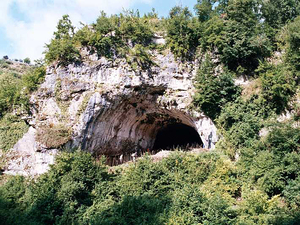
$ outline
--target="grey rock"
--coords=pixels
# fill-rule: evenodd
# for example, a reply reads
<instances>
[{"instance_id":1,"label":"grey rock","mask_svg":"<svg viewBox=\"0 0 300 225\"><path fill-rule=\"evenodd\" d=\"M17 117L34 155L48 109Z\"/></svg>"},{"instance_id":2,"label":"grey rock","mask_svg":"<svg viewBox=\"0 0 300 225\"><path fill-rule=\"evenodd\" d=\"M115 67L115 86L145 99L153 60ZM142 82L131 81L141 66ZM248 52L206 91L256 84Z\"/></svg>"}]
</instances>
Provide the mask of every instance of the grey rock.
<instances>
[{"instance_id":1,"label":"grey rock","mask_svg":"<svg viewBox=\"0 0 300 225\"><path fill-rule=\"evenodd\" d=\"M124 154L124 158L133 154L138 149L152 149L159 130L175 122L190 126L198 132L205 146L208 146L210 137L211 146L212 150L218 139L216 128L212 121L203 114L193 110L189 107L192 102L195 89L193 82L198 65L198 61L182 63L177 61L171 53L164 55L152 52L157 65L147 71L133 70L124 59L109 60L89 54L87 50L82 50L87 59L81 66L70 65L66 68L52 66L48 68L45 81L37 92L30 98L35 108L31 109L33 116L27 122L36 128L31 127L28 132L14 147L11 154L16 154L15 160L11 160L7 168L6 173L14 174L37 175L45 172L54 161L55 155L60 153L57 149L45 149L35 138L36 129L45 125L51 126L63 123L73 131L71 141L67 143L66 148L80 148L85 151L112 156L119 156Z\"/></svg>"}]
</instances>

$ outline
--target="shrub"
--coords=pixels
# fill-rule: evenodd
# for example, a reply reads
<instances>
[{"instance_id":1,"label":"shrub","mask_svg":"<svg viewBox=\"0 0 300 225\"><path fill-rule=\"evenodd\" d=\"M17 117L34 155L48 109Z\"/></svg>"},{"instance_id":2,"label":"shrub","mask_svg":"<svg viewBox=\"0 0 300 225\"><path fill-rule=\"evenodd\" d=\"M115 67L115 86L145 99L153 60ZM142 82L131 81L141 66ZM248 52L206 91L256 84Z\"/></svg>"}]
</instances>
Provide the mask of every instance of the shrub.
<instances>
[{"instance_id":1,"label":"shrub","mask_svg":"<svg viewBox=\"0 0 300 225\"><path fill-rule=\"evenodd\" d=\"M267 136L252 146L252 149L244 149L241 156L240 167L244 168L245 173L244 176L248 178L258 185L259 188L271 196L282 194L288 182L291 182L299 176L300 172L299 168L296 165L300 164L299 146L299 129L293 127L289 124L284 124L276 123L273 127L269 127L269 132Z\"/></svg>"},{"instance_id":2,"label":"shrub","mask_svg":"<svg viewBox=\"0 0 300 225\"><path fill-rule=\"evenodd\" d=\"M181 188L174 191L172 198L172 203L170 209L169 215L168 224L197 224L203 222L202 217L205 213L203 206L204 201L205 202L206 198L197 186L197 185L185 186Z\"/></svg>"},{"instance_id":3,"label":"shrub","mask_svg":"<svg viewBox=\"0 0 300 225\"><path fill-rule=\"evenodd\" d=\"M252 190L248 188L244 188L242 192L242 200L238 203L240 214L236 221L237 224L280 224L276 222L282 220L286 217L285 212L284 206L283 208L280 203L281 199L277 196L272 197L274 198L269 199L267 195L263 192L259 190ZM281 223L282 225L286 223Z\"/></svg>"},{"instance_id":4,"label":"shrub","mask_svg":"<svg viewBox=\"0 0 300 225\"><path fill-rule=\"evenodd\" d=\"M46 49L45 55L45 59L48 64L53 62L58 61L58 65L67 66L68 64L75 63L79 63L80 61L80 55L79 50L76 49L73 42L67 39L60 39L62 40L53 39L50 44L46 45L47 51Z\"/></svg>"},{"instance_id":5,"label":"shrub","mask_svg":"<svg viewBox=\"0 0 300 225\"><path fill-rule=\"evenodd\" d=\"M237 98L236 102L228 102L222 110L220 115L216 121L220 132L223 137L219 142L218 145L221 149L233 159L235 158L236 153L238 153L240 148L248 147L252 147L252 144L256 142L259 138L259 132L262 127L262 122L265 117L264 108L257 99L253 98L249 99L245 101L241 98Z\"/></svg>"},{"instance_id":6,"label":"shrub","mask_svg":"<svg viewBox=\"0 0 300 225\"><path fill-rule=\"evenodd\" d=\"M21 83L19 78L11 74L4 74L6 75L0 77L0 117L2 117L6 111L9 111L14 108L14 105L16 105L19 99L21 94L20 92L21 87Z\"/></svg>"},{"instance_id":7,"label":"shrub","mask_svg":"<svg viewBox=\"0 0 300 225\"><path fill-rule=\"evenodd\" d=\"M285 53L285 62L289 64L290 68L294 68L296 73L297 80L299 81L300 62L299 64L300 56L299 57L300 51L299 49L300 45L300 34L299 30L300 24L300 16L298 16L295 20L295 21L287 25L282 31L279 37L279 41L283 42L283 46Z\"/></svg>"},{"instance_id":8,"label":"shrub","mask_svg":"<svg viewBox=\"0 0 300 225\"><path fill-rule=\"evenodd\" d=\"M299 1L291 0L274 0L272 1L263 1L261 11L262 11L262 15L265 19L265 23L269 26L273 28L278 29L283 26L289 22L294 20L300 13L300 5Z\"/></svg>"},{"instance_id":9,"label":"shrub","mask_svg":"<svg viewBox=\"0 0 300 225\"><path fill-rule=\"evenodd\" d=\"M68 224L77 223L77 222L87 208L92 205L92 191L94 188L96 183L102 182L108 178L107 172L105 172L105 167L101 164L103 163L97 164L90 154L82 152L77 152L73 153L61 153L56 159L56 164L52 166L50 171L40 177L36 181L32 181L27 194L24 199L27 206L26 211L28 217L34 219L37 223L46 224L51 224L55 223L60 224Z\"/></svg>"},{"instance_id":10,"label":"shrub","mask_svg":"<svg viewBox=\"0 0 300 225\"><path fill-rule=\"evenodd\" d=\"M54 39L51 40L50 44L46 44L45 59L47 63L51 63L57 61L58 61L58 65L66 66L71 63L80 63L81 59L79 51L75 46L74 37L73 39L74 34L74 30L75 28L73 27L68 15L64 15L62 19L59 22L57 26L57 31L54 32Z\"/></svg>"},{"instance_id":11,"label":"shrub","mask_svg":"<svg viewBox=\"0 0 300 225\"><path fill-rule=\"evenodd\" d=\"M197 91L194 98L194 105L200 109L208 116L214 121L219 115L223 106L228 102L233 101L240 95L241 91L239 87L235 86L232 75L229 71L225 71L220 74L216 74L214 65L208 55L197 73L196 81L196 85Z\"/></svg>"},{"instance_id":12,"label":"shrub","mask_svg":"<svg viewBox=\"0 0 300 225\"><path fill-rule=\"evenodd\" d=\"M95 219L91 220L91 224L102 224L106 225L113 224L141 224L145 225L149 224L153 225L160 224L164 224L163 214L165 210L165 205L163 200L156 198L151 197L145 194L140 196L125 196L117 203L111 206L108 210L102 211Z\"/></svg>"},{"instance_id":13,"label":"shrub","mask_svg":"<svg viewBox=\"0 0 300 225\"><path fill-rule=\"evenodd\" d=\"M279 65L268 70L260 75L261 82L262 86L261 98L264 104L269 105L270 109L274 109L277 114L279 114L287 108L288 104L292 97L295 93L296 89L296 84L293 78L293 75L290 69L281 65Z\"/></svg>"},{"instance_id":14,"label":"shrub","mask_svg":"<svg viewBox=\"0 0 300 225\"><path fill-rule=\"evenodd\" d=\"M211 52L217 53L221 54L222 48L223 48L225 31L225 20L223 19L219 16L214 16L202 25L202 31L200 39L200 45L203 51L207 51L208 50Z\"/></svg>"},{"instance_id":15,"label":"shrub","mask_svg":"<svg viewBox=\"0 0 300 225\"><path fill-rule=\"evenodd\" d=\"M14 177L10 177L6 183L4 185L0 186L0 210L1 224L30 224L30 220L26 219L25 215L22 210L24 206L23 203L23 199L26 189L26 185L25 178L20 176L16 176Z\"/></svg>"},{"instance_id":16,"label":"shrub","mask_svg":"<svg viewBox=\"0 0 300 225\"><path fill-rule=\"evenodd\" d=\"M2 149L6 151L12 148L21 137L26 133L28 129L28 125L22 120L17 116L10 114L6 114L0 121L0 149Z\"/></svg>"},{"instance_id":17,"label":"shrub","mask_svg":"<svg viewBox=\"0 0 300 225\"><path fill-rule=\"evenodd\" d=\"M300 177L296 177L298 178L294 180L289 180L288 184L287 185L284 189L283 193L285 198L287 202L291 207L295 209L299 208L300 204Z\"/></svg>"},{"instance_id":18,"label":"shrub","mask_svg":"<svg viewBox=\"0 0 300 225\"><path fill-rule=\"evenodd\" d=\"M233 1L229 1L225 8L222 9L225 13L213 16L203 24L201 40L201 45L204 50L208 49L218 54L222 62L232 71L243 73L252 74L254 70L258 67L260 61L265 59L263 58L270 56L271 49L271 45L269 40L263 32L259 19L258 12L257 13L258 7L256 1L252 0L237 0ZM215 8L218 12L218 7Z\"/></svg>"},{"instance_id":19,"label":"shrub","mask_svg":"<svg viewBox=\"0 0 300 225\"><path fill-rule=\"evenodd\" d=\"M31 62L30 58L26 57L24 60L24 63L28 64L32 63Z\"/></svg>"},{"instance_id":20,"label":"shrub","mask_svg":"<svg viewBox=\"0 0 300 225\"><path fill-rule=\"evenodd\" d=\"M199 39L197 27L198 25L197 20L193 19L191 13L187 7L183 8L179 6L172 8L169 14L169 18L167 21L167 39L168 45L174 55L182 60L191 60L194 56L196 49L198 45L198 39Z\"/></svg>"},{"instance_id":21,"label":"shrub","mask_svg":"<svg viewBox=\"0 0 300 225\"><path fill-rule=\"evenodd\" d=\"M133 69L137 69L137 66L142 69L144 70L152 68L150 67L156 64L154 62L152 59L150 54L147 49L145 49L142 45L138 44L132 49L130 49L130 52L128 57L127 55L127 60L131 65Z\"/></svg>"},{"instance_id":22,"label":"shrub","mask_svg":"<svg viewBox=\"0 0 300 225\"><path fill-rule=\"evenodd\" d=\"M133 46L137 44L139 44L145 46L149 45L151 42L154 34L146 20L145 20L139 16L139 12L134 13L133 11L124 11L126 12L120 14L119 19L119 23L120 23L116 30L116 35L121 37L121 39L131 43Z\"/></svg>"},{"instance_id":23,"label":"shrub","mask_svg":"<svg viewBox=\"0 0 300 225\"><path fill-rule=\"evenodd\" d=\"M70 140L71 136L71 130L64 125L62 124L55 124L57 125L42 126L37 129L36 138L37 141L42 144L47 148L58 148L65 144Z\"/></svg>"},{"instance_id":24,"label":"shrub","mask_svg":"<svg viewBox=\"0 0 300 225\"><path fill-rule=\"evenodd\" d=\"M259 190L248 191L242 190L242 199L237 201L235 197L241 195L231 191L238 187L238 177L235 171L234 163L217 153L205 153L198 155L193 155L185 153L176 153L158 163L151 162L150 158L142 159L134 163L114 169L111 175L103 164L95 161L90 154L82 152L62 153L57 157L56 162L47 173L34 180L23 180L9 182L5 185L0 187L0 204L6 212L0 210L1 216L4 212L4 221L10 222L12 218L16 224L133 224L191 224L195 223L212 224L236 224L245 221L251 223L287 221L296 221L296 217L289 211L285 212L286 208L281 207L280 199L276 196L271 199L263 192ZM18 219L14 218L18 214Z\"/></svg>"},{"instance_id":25,"label":"shrub","mask_svg":"<svg viewBox=\"0 0 300 225\"><path fill-rule=\"evenodd\" d=\"M23 87L27 88L26 89L26 92L29 93L33 92L33 91L37 90L38 86L43 82L46 74L46 68L43 66L39 67L38 67L23 76L22 75Z\"/></svg>"}]
</instances>

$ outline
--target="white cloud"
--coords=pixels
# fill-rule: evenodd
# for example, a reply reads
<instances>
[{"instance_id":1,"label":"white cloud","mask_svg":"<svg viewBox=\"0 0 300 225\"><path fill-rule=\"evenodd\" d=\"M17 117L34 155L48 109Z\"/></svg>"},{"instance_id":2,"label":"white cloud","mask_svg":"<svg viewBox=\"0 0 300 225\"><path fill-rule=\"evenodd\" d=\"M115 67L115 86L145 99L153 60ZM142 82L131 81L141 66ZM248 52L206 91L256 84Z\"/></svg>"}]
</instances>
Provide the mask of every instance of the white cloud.
<instances>
[{"instance_id":1,"label":"white cloud","mask_svg":"<svg viewBox=\"0 0 300 225\"><path fill-rule=\"evenodd\" d=\"M13 58L22 58L29 57L32 59L37 59L42 57L42 53L44 50L45 43L48 43L51 38L59 19L65 14L69 14L71 19L75 26L79 26L79 22L89 23L95 20L102 9L109 14L119 13L124 8L130 8L133 4L141 2L144 3L149 4L154 0L1 0L0 7L0 25L4 30L6 35L13 47L10 57ZM14 3L18 8L18 9L26 19L26 21L22 21L18 20L17 16L12 14L11 8Z\"/></svg>"}]
</instances>

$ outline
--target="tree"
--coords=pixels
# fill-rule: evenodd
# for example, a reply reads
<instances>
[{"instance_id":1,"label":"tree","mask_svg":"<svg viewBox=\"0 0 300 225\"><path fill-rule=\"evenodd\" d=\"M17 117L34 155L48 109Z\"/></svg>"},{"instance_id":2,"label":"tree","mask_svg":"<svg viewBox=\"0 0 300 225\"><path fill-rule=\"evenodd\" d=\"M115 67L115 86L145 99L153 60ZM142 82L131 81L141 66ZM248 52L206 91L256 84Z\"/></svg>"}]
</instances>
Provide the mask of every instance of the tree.
<instances>
[{"instance_id":1,"label":"tree","mask_svg":"<svg viewBox=\"0 0 300 225\"><path fill-rule=\"evenodd\" d=\"M298 16L294 21L286 26L283 30L280 36L281 36L283 44L285 46L283 46L285 53L285 62L289 64L290 66L296 70L297 74L296 76L299 81L300 77L300 16Z\"/></svg>"},{"instance_id":2,"label":"tree","mask_svg":"<svg viewBox=\"0 0 300 225\"><path fill-rule=\"evenodd\" d=\"M270 44L268 39L263 33L259 22L258 9L259 6L255 0L230 0L226 11L227 15L226 16L224 38L224 43L222 47L221 54L221 58L224 63L232 70L236 70L239 68L245 68L248 73L252 71L258 67L259 61L270 55Z\"/></svg>"},{"instance_id":3,"label":"tree","mask_svg":"<svg viewBox=\"0 0 300 225\"><path fill-rule=\"evenodd\" d=\"M264 18L266 23L271 27L275 29L278 29L283 26L289 22L294 20L299 14L300 16L300 1L296 0L273 0L269 1L262 1L261 9L263 18Z\"/></svg>"},{"instance_id":4,"label":"tree","mask_svg":"<svg viewBox=\"0 0 300 225\"><path fill-rule=\"evenodd\" d=\"M193 56L198 45L198 41L199 37L197 28L198 24L193 18L191 13L187 7L183 8L178 6L172 8L169 14L167 29L167 37L168 44L171 50L175 56L184 59L191 59Z\"/></svg>"},{"instance_id":5,"label":"tree","mask_svg":"<svg viewBox=\"0 0 300 225\"><path fill-rule=\"evenodd\" d=\"M31 60L30 62L30 58L26 57L24 60L24 63L30 64Z\"/></svg>"},{"instance_id":6,"label":"tree","mask_svg":"<svg viewBox=\"0 0 300 225\"><path fill-rule=\"evenodd\" d=\"M213 1L209 0L198 0L198 2L195 6L195 8L197 15L199 19L199 21L204 22L210 19L211 15L213 11L212 6L213 8Z\"/></svg>"},{"instance_id":7,"label":"tree","mask_svg":"<svg viewBox=\"0 0 300 225\"><path fill-rule=\"evenodd\" d=\"M54 32L55 39L69 39L73 37L75 28L72 24L71 20L69 19L69 15L63 15L62 19L60 19L56 28L58 29L56 30L58 31Z\"/></svg>"},{"instance_id":8,"label":"tree","mask_svg":"<svg viewBox=\"0 0 300 225\"><path fill-rule=\"evenodd\" d=\"M45 59L47 63L51 63L55 61L59 61L59 65L67 66L68 64L73 63L79 63L80 61L80 54L78 50L75 46L75 42L73 38L74 34L74 28L70 20L68 15L64 15L60 21L58 23L57 27L57 31L54 32L54 39L51 40L50 44L46 44Z\"/></svg>"},{"instance_id":9,"label":"tree","mask_svg":"<svg viewBox=\"0 0 300 225\"><path fill-rule=\"evenodd\" d=\"M233 79L232 74L227 71L225 71L220 74L216 74L215 70L215 66L208 55L204 62L201 66L197 73L196 82L197 91L194 100L194 104L198 107L208 116L214 121L219 115L223 106L228 102L233 101L237 98L240 93L240 88L235 85Z\"/></svg>"}]
</instances>

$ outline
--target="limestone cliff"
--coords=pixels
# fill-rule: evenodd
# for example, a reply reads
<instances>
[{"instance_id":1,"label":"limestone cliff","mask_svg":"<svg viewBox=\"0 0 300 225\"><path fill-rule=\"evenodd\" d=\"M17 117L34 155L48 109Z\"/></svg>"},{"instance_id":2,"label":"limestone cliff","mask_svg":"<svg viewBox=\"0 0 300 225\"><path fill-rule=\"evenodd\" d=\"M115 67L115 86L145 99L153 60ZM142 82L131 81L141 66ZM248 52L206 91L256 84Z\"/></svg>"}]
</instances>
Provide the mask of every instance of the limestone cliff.
<instances>
[{"instance_id":1,"label":"limestone cliff","mask_svg":"<svg viewBox=\"0 0 300 225\"><path fill-rule=\"evenodd\" d=\"M45 81L36 93L31 96L32 110L32 117L26 119L31 126L28 132L15 146L10 155L11 159L7 167L7 173L30 175L35 175L45 172L53 161L60 148L73 149L77 148L97 154L109 156L110 160L122 157L129 159L131 154L141 151L148 151L153 149L158 132L171 124L182 124L192 128L198 133L204 146L213 148L217 139L215 126L209 118L193 109L191 102L195 89L193 84L198 62L184 63L176 60L170 52L163 54L152 52L155 65L145 71L138 68L134 69L123 59L110 60L103 58L98 59L97 55L91 55L86 51L82 51L84 59L82 65L70 65L66 67L58 67L54 65L48 67Z\"/></svg>"}]
</instances>

